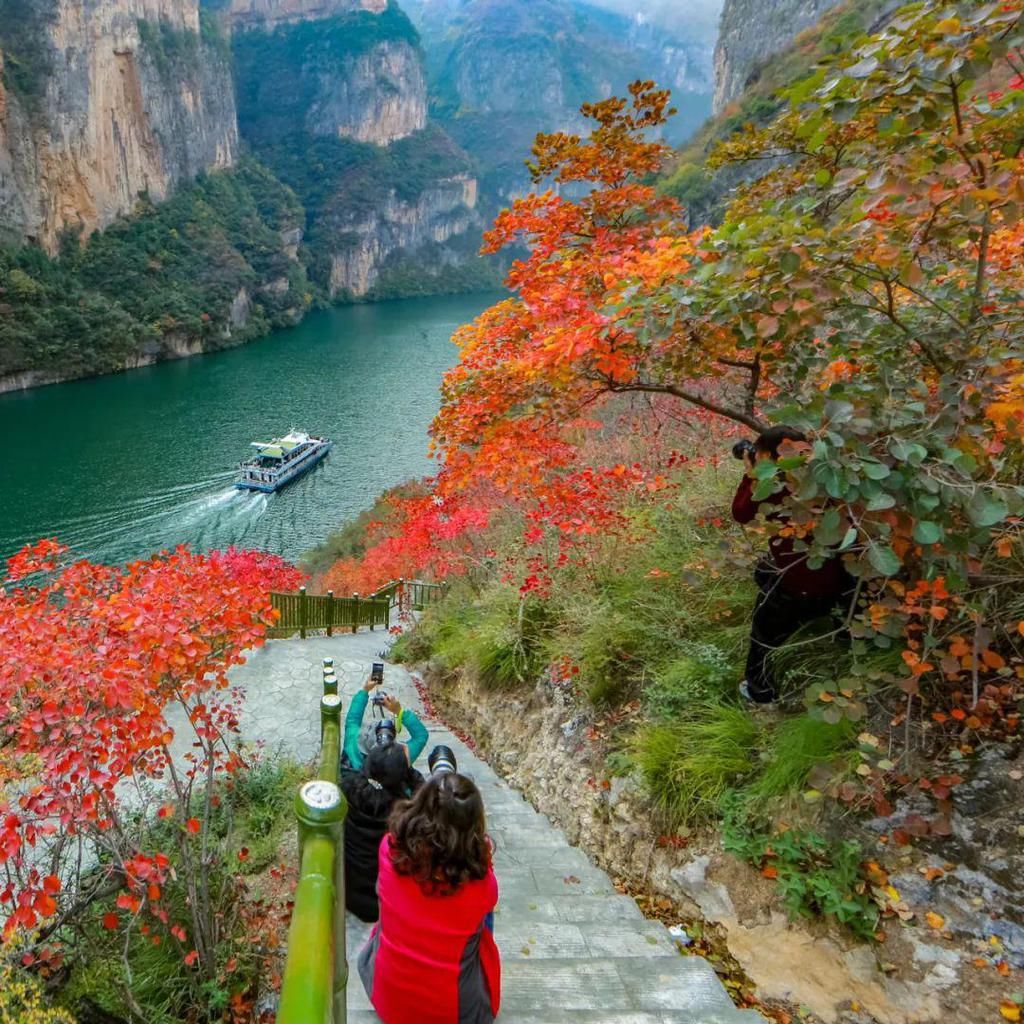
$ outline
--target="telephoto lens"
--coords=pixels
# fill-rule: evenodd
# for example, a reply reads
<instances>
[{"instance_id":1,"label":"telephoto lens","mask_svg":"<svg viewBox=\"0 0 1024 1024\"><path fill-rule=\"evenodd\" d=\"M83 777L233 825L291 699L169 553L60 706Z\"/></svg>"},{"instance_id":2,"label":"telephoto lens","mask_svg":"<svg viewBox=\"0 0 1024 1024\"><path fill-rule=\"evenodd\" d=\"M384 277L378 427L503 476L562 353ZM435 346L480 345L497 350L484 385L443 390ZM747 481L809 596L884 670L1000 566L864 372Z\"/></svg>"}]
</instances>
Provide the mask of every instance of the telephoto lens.
<instances>
[{"instance_id":1,"label":"telephoto lens","mask_svg":"<svg viewBox=\"0 0 1024 1024\"><path fill-rule=\"evenodd\" d=\"M428 767L431 775L457 772L457 762L454 752L448 747L444 745L436 745L428 757Z\"/></svg>"},{"instance_id":2,"label":"telephoto lens","mask_svg":"<svg viewBox=\"0 0 1024 1024\"><path fill-rule=\"evenodd\" d=\"M392 744L396 741L397 733L396 725L394 721L390 719L384 719L375 726L374 732L376 744L382 747L388 746Z\"/></svg>"}]
</instances>

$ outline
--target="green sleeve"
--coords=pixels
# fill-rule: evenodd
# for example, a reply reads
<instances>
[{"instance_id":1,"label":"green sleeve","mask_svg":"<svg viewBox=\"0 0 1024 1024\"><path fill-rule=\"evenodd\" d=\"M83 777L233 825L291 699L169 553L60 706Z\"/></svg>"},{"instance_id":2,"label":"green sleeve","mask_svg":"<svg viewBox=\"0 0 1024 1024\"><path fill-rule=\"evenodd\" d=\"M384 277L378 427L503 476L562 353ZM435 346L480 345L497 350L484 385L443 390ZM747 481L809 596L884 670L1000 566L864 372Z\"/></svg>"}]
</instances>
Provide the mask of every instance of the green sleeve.
<instances>
[{"instance_id":1,"label":"green sleeve","mask_svg":"<svg viewBox=\"0 0 1024 1024\"><path fill-rule=\"evenodd\" d=\"M409 733L408 749L410 765L414 763L426 747L429 738L427 730L413 710L402 708L402 723Z\"/></svg>"},{"instance_id":2,"label":"green sleeve","mask_svg":"<svg viewBox=\"0 0 1024 1024\"><path fill-rule=\"evenodd\" d=\"M369 695L367 691L361 688L353 698L345 718L343 749L349 763L354 770L362 769L363 755L359 748L359 739L363 718L369 699Z\"/></svg>"}]
</instances>

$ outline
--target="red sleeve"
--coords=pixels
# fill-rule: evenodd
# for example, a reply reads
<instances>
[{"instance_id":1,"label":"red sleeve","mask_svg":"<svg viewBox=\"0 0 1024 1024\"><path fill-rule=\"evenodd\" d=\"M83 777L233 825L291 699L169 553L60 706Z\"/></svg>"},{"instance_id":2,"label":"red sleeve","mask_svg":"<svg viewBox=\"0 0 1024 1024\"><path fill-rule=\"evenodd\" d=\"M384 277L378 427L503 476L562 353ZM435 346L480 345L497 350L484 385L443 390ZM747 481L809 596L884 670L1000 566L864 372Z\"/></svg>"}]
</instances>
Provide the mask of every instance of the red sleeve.
<instances>
[{"instance_id":1,"label":"red sleeve","mask_svg":"<svg viewBox=\"0 0 1024 1024\"><path fill-rule=\"evenodd\" d=\"M754 480L745 474L741 480L732 503L732 515L735 521L741 524L746 524L752 521L756 516L759 503L754 501L752 497Z\"/></svg>"}]
</instances>

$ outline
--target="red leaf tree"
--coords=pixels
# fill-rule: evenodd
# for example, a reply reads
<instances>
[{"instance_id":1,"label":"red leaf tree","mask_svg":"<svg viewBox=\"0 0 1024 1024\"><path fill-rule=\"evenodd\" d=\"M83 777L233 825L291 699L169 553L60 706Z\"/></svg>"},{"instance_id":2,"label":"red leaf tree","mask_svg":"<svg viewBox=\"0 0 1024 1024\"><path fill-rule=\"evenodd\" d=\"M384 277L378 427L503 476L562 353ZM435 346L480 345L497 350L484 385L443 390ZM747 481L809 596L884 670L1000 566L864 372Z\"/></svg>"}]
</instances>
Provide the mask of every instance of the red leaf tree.
<instances>
[{"instance_id":1,"label":"red leaf tree","mask_svg":"<svg viewBox=\"0 0 1024 1024\"><path fill-rule=\"evenodd\" d=\"M0 604L0 907L5 912L4 935L39 929L43 938L72 921L97 897L118 894L117 909L103 919L108 928L127 926L136 919L162 931L187 954L194 945L203 976L214 977L219 924L210 887L210 850L207 833L218 778L240 766L240 756L228 741L237 729L239 702L229 689L228 670L263 641L276 616L268 591L297 587L301 574L275 556L231 550L201 556L182 548L120 567L63 561L68 549L46 539L10 558ZM163 803L158 818L178 822L176 856L190 911L187 931L169 918L162 898L172 851L140 848L140 825L130 820L154 801ZM191 753L172 760L170 716L189 732Z\"/></svg>"}]
</instances>

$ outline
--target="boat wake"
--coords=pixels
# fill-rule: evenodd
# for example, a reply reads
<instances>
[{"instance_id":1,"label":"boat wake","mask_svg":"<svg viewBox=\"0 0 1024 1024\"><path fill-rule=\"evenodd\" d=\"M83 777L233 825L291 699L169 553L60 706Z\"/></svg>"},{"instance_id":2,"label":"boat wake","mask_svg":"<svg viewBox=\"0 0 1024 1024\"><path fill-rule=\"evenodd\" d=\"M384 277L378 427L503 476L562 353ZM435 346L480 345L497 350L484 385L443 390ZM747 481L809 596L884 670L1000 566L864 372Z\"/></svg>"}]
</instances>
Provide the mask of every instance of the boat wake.
<instances>
[{"instance_id":1,"label":"boat wake","mask_svg":"<svg viewBox=\"0 0 1024 1024\"><path fill-rule=\"evenodd\" d=\"M117 562L133 556L141 548L154 552L186 544L200 551L239 543L248 531L248 519L254 523L265 513L268 503L268 495L244 493L224 484L235 475L227 472L185 485L175 486L103 511L64 520L59 527L59 539L70 546L76 555L104 562Z\"/></svg>"}]
</instances>

